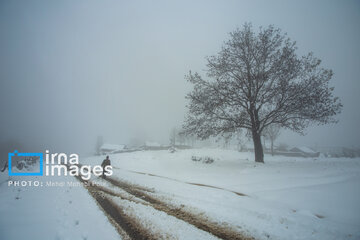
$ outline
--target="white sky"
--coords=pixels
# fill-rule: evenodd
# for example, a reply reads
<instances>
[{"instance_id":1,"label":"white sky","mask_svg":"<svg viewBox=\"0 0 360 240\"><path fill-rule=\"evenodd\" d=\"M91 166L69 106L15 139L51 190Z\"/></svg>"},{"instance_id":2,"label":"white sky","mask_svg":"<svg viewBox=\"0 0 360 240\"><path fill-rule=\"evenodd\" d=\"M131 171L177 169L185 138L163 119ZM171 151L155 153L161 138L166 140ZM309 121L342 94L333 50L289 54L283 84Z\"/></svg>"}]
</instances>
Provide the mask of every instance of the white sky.
<instances>
[{"instance_id":1,"label":"white sky","mask_svg":"<svg viewBox=\"0 0 360 240\"><path fill-rule=\"evenodd\" d=\"M333 69L335 74L332 80L336 95L340 97L344 105L339 124L308 129L308 133L305 137L290 133L283 133L279 141L301 145L338 145L359 146L360 138L359 122L360 60L360 1L355 1L64 1L0 1L0 109L2 116L0 128L0 140L19 139L27 145L44 148L59 152L65 151L88 152L93 150L97 135L103 135L106 141L114 143L127 143L130 138L139 137L166 143L169 138L169 132L172 127L181 125L186 111L185 96L191 86L183 79L190 69L203 74L205 69L205 56L216 54L231 31L247 22L252 22L255 28L272 24L286 32L291 39L297 41L300 55L312 51L322 60L324 67Z\"/></svg>"}]
</instances>

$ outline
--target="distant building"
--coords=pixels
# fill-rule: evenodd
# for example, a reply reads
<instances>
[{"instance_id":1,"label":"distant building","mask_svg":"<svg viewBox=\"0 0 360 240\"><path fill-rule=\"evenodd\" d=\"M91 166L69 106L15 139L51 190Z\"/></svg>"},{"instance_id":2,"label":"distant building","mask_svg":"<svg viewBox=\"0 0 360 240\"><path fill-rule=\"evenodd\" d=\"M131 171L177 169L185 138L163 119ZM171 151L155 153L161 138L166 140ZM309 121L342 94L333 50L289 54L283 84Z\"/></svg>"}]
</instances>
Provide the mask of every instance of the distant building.
<instances>
[{"instance_id":1,"label":"distant building","mask_svg":"<svg viewBox=\"0 0 360 240\"><path fill-rule=\"evenodd\" d=\"M126 145L122 144L119 145L115 144L108 144L107 143L103 144L100 148L100 154L104 155L109 154L118 153L124 151L126 149Z\"/></svg>"},{"instance_id":2,"label":"distant building","mask_svg":"<svg viewBox=\"0 0 360 240\"><path fill-rule=\"evenodd\" d=\"M157 142L153 141L146 141L143 147L144 150L168 150L170 146L163 145Z\"/></svg>"},{"instance_id":3,"label":"distant building","mask_svg":"<svg viewBox=\"0 0 360 240\"><path fill-rule=\"evenodd\" d=\"M317 149L316 150L320 152L326 157L334 157L332 158L347 157L352 158L356 157L360 157L360 148L355 148L337 147L317 147Z\"/></svg>"},{"instance_id":4,"label":"distant building","mask_svg":"<svg viewBox=\"0 0 360 240\"><path fill-rule=\"evenodd\" d=\"M318 157L320 156L320 152L317 152L308 147L304 147L305 146L301 147L295 147L291 149L290 148L290 152L298 154L299 156L306 157Z\"/></svg>"}]
</instances>

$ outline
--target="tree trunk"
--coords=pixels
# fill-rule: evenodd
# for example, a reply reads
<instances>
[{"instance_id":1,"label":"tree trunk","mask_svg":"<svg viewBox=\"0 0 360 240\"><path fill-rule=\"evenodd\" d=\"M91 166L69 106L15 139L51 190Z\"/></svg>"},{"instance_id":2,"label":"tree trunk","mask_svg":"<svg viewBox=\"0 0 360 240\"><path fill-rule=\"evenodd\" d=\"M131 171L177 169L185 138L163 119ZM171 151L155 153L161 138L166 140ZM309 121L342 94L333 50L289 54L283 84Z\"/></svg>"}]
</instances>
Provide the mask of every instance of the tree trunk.
<instances>
[{"instance_id":1,"label":"tree trunk","mask_svg":"<svg viewBox=\"0 0 360 240\"><path fill-rule=\"evenodd\" d=\"M271 140L271 152L272 156L274 156L273 143L275 141Z\"/></svg>"},{"instance_id":2,"label":"tree trunk","mask_svg":"<svg viewBox=\"0 0 360 240\"><path fill-rule=\"evenodd\" d=\"M258 132L253 130L252 133L254 145L255 158L255 162L259 162L264 163L264 156L263 149L261 141L261 137L259 133Z\"/></svg>"}]
</instances>

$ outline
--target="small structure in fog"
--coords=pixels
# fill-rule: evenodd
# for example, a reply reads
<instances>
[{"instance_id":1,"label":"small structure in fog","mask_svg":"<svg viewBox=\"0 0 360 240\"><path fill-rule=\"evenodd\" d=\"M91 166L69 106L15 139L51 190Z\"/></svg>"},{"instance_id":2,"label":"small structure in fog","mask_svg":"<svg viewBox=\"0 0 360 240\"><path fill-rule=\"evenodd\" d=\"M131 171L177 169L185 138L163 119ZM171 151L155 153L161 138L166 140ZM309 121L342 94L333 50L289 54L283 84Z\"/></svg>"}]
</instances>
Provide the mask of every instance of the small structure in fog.
<instances>
[{"instance_id":1,"label":"small structure in fog","mask_svg":"<svg viewBox=\"0 0 360 240\"><path fill-rule=\"evenodd\" d=\"M356 157L360 157L360 148L341 147L336 147L332 146L334 147L317 147L317 149L316 150L320 152L326 157L338 158L343 157L353 158Z\"/></svg>"},{"instance_id":2,"label":"small structure in fog","mask_svg":"<svg viewBox=\"0 0 360 240\"><path fill-rule=\"evenodd\" d=\"M308 147L303 146L301 147L295 147L289 150L292 151L290 152L296 153L300 156L305 157L319 157L320 153L321 152L317 152Z\"/></svg>"},{"instance_id":3,"label":"small structure in fog","mask_svg":"<svg viewBox=\"0 0 360 240\"><path fill-rule=\"evenodd\" d=\"M165 146L157 142L153 141L146 141L143 147L144 150L168 150L169 148L169 146Z\"/></svg>"},{"instance_id":4,"label":"small structure in fog","mask_svg":"<svg viewBox=\"0 0 360 240\"><path fill-rule=\"evenodd\" d=\"M126 145L122 144L119 145L115 144L111 144L105 143L100 148L100 154L103 155L117 153L124 151L126 149Z\"/></svg>"}]
</instances>

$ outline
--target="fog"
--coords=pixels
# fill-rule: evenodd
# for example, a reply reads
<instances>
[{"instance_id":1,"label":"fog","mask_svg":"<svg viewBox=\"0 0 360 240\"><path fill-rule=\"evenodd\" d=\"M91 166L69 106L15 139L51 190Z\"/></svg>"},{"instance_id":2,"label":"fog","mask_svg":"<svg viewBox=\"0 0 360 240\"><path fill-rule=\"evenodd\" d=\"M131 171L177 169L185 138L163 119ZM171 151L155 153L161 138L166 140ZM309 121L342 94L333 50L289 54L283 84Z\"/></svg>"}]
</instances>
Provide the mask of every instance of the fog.
<instances>
[{"instance_id":1,"label":"fog","mask_svg":"<svg viewBox=\"0 0 360 240\"><path fill-rule=\"evenodd\" d=\"M335 94L340 97L344 106L338 124L308 128L306 136L284 131L278 141L294 145L349 146L359 146L360 138L359 122L360 80L360 2L354 1L176 1L0 1L0 110L2 116L0 122L0 141L17 141L26 151L38 151L49 149L53 152L75 152L86 154L94 152L97 136L102 135L107 143L128 143L133 139L150 140L168 144L170 128L181 126L186 112L186 94L192 88L183 77L190 70L205 74L205 57L218 53L229 32L249 21L256 28L273 24L286 32L291 39L297 41L300 56L312 50L321 60L324 67L333 69L334 75L331 83L335 88Z\"/></svg>"}]
</instances>

